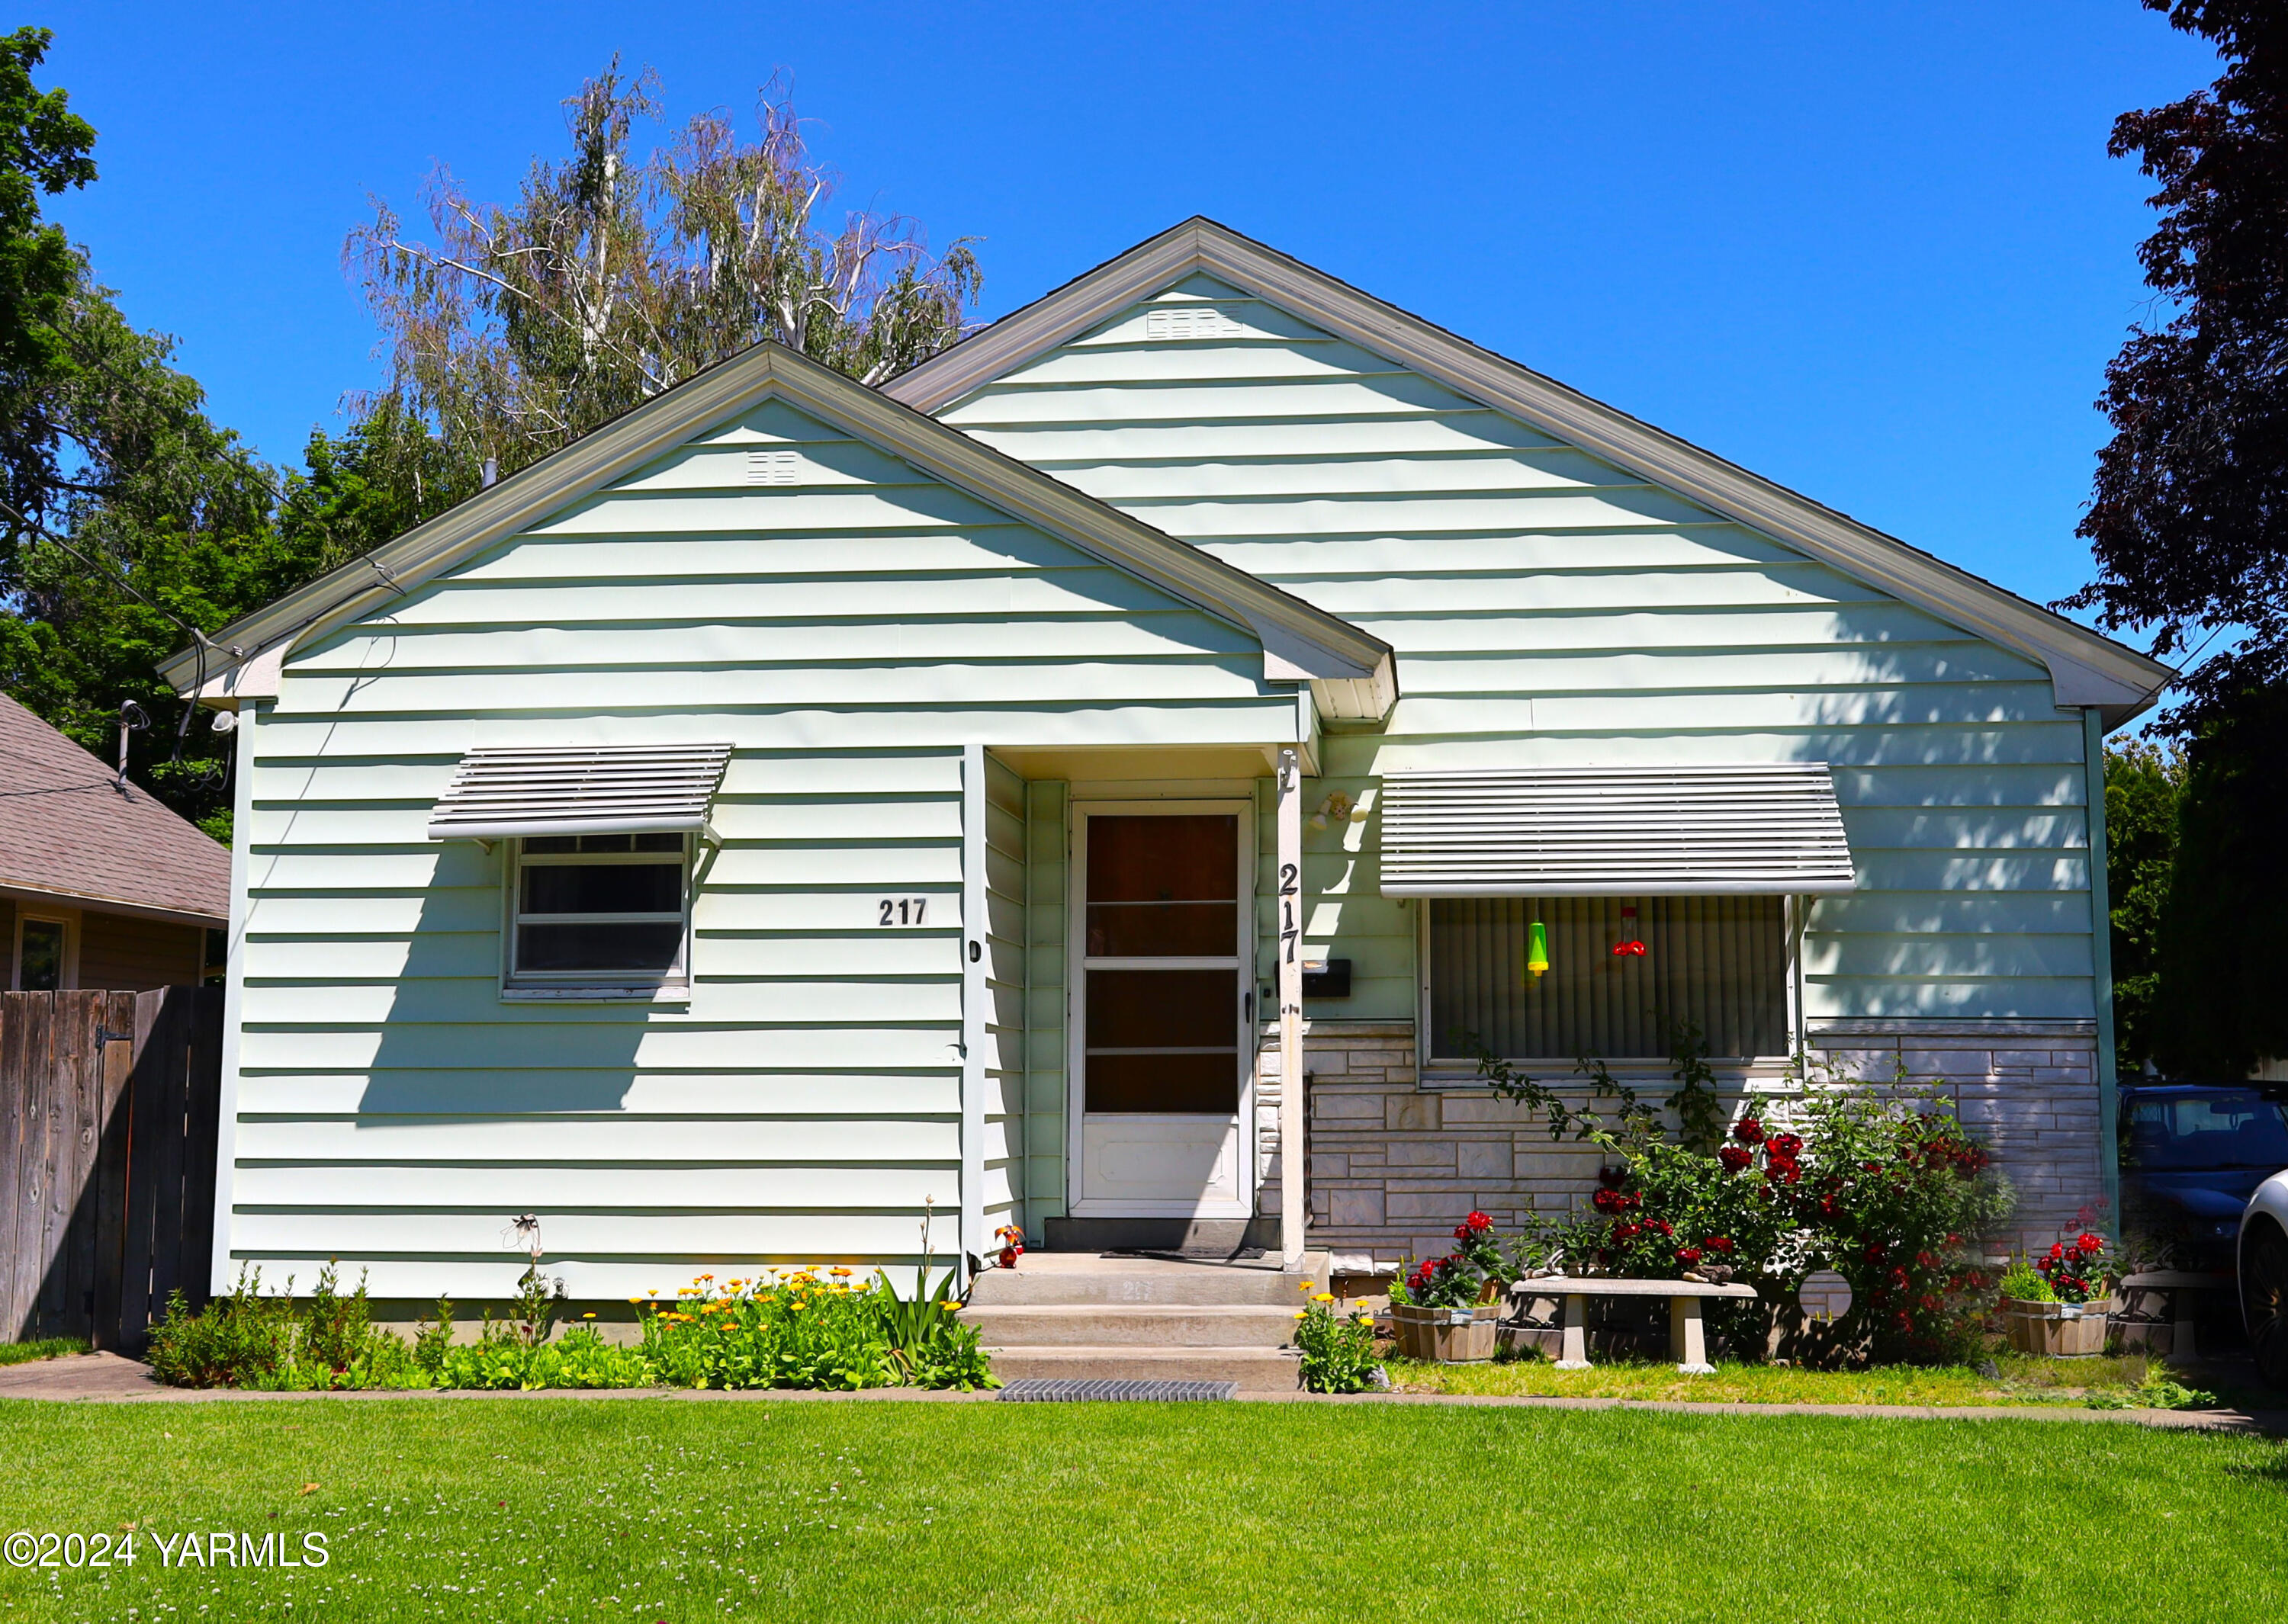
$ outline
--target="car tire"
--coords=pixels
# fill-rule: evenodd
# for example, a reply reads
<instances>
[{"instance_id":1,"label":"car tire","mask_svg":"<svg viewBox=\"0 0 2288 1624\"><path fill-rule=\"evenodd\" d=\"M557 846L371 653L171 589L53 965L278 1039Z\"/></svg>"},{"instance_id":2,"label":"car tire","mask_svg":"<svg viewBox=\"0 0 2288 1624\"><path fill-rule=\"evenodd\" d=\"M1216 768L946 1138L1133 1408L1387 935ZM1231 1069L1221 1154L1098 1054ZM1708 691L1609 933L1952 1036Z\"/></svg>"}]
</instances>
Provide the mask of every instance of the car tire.
<instances>
[{"instance_id":1,"label":"car tire","mask_svg":"<svg viewBox=\"0 0 2288 1624\"><path fill-rule=\"evenodd\" d=\"M2269 1220L2252 1220L2240 1257L2239 1283L2244 1321L2253 1357L2260 1375L2272 1385L2288 1388L2288 1236Z\"/></svg>"}]
</instances>

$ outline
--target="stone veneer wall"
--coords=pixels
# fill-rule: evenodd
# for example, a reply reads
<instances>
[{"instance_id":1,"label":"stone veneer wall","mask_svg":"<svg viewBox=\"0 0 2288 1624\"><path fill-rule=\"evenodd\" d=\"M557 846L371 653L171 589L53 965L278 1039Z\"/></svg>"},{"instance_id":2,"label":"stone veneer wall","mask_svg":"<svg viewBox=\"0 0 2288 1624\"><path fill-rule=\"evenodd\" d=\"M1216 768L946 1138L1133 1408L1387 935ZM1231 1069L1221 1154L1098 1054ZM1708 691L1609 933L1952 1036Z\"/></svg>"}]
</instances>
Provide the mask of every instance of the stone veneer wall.
<instances>
[{"instance_id":1,"label":"stone veneer wall","mask_svg":"<svg viewBox=\"0 0 2288 1624\"><path fill-rule=\"evenodd\" d=\"M1419 1086L1412 1022L1320 1020L1306 1022L1310 1246L1391 1261L1448 1249L1452 1226L1473 1208L1487 1211L1504 1232L1515 1231L1529 1212L1561 1213L1593 1187L1599 1153L1570 1141L1556 1143L1519 1106L1468 1086ZM2012 1245L2048 1245L2101 1190L2094 1036L2078 1032L1965 1025L1903 1034L1839 1030L1816 1034L1829 1059L1842 1073L1887 1082L1903 1062L1911 1081L1942 1082L1966 1123L1982 1132L2019 1194ZM1259 1050L1259 1213L1278 1214L1279 1039L1275 1025L1265 1029ZM1750 1089L1784 1086L1776 1073L1737 1080Z\"/></svg>"}]
</instances>

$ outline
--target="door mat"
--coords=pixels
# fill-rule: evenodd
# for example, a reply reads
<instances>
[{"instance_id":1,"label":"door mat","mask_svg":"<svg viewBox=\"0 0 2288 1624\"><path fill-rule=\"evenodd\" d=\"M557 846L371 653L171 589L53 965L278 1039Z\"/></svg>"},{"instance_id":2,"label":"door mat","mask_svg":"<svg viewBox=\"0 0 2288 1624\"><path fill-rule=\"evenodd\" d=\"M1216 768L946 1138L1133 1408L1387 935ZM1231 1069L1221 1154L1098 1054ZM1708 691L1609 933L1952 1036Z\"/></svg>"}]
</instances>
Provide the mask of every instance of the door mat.
<instances>
[{"instance_id":1,"label":"door mat","mask_svg":"<svg viewBox=\"0 0 2288 1624\"><path fill-rule=\"evenodd\" d=\"M998 1396L1003 1401L1025 1402L1134 1401L1184 1401L1226 1400L1236 1398L1237 1382L1169 1380L1029 1379L1015 1380L1000 1390Z\"/></svg>"}]
</instances>

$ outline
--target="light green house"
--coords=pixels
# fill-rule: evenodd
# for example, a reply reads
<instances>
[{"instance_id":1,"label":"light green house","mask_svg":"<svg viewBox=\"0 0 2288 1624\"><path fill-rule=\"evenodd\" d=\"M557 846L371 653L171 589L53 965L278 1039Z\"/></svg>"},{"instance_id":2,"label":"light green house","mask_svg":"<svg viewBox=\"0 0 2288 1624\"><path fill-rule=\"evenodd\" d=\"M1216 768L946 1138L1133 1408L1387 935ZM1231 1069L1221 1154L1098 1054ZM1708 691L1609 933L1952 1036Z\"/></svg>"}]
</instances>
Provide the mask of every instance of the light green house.
<instances>
[{"instance_id":1,"label":"light green house","mask_svg":"<svg viewBox=\"0 0 2288 1624\"><path fill-rule=\"evenodd\" d=\"M1703 1031L1728 1089L1776 1088L1792 1050L1944 1081L2017 1181L2026 1232L2043 1235L2105 1190L2110 1087L2097 742L2168 679L2142 656L1219 227L1195 220L1141 246L874 392L773 345L731 360L220 635L203 695L238 717L237 836L216 1277L366 1268L377 1296L500 1295L519 1266L510 1218L531 1212L572 1295L605 1302L763 1263L877 1262L986 1250L1004 1223L1053 1247L1304 1245L1394 1259L1440 1240L1461 1214L1564 1206L1594 1167L1472 1083L1474 1045L1561 1077L1584 1052L1659 1073L1673 1022Z\"/></svg>"}]
</instances>

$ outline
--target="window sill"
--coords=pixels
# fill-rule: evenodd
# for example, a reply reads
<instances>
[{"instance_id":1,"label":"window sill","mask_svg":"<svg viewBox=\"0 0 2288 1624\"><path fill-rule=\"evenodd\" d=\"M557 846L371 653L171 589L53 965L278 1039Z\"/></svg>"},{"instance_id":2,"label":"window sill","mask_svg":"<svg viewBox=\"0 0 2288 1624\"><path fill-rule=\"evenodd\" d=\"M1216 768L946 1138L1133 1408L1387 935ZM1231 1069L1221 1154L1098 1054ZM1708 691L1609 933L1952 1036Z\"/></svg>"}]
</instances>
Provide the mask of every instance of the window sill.
<instances>
[{"instance_id":1,"label":"window sill","mask_svg":"<svg viewBox=\"0 0 2288 1624\"><path fill-rule=\"evenodd\" d=\"M608 987L551 986L510 986L501 989L499 998L504 1003L588 1004L637 1004L674 1009L688 1008L691 989L686 985L662 986Z\"/></svg>"}]
</instances>

